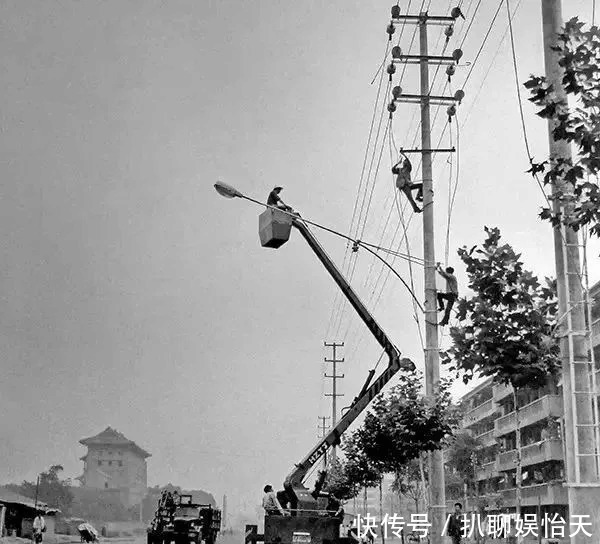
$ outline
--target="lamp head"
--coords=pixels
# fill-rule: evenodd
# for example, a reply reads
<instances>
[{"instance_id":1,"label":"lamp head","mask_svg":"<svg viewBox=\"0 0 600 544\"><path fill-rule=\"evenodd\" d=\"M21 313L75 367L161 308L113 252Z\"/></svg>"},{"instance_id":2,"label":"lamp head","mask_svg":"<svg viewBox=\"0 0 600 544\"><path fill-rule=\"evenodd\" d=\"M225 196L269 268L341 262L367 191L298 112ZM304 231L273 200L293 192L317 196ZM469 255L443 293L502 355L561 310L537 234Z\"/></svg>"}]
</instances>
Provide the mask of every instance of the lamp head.
<instances>
[{"instance_id":1,"label":"lamp head","mask_svg":"<svg viewBox=\"0 0 600 544\"><path fill-rule=\"evenodd\" d=\"M217 181L214 185L215 190L222 196L228 198L243 197L242 193L233 187L221 181Z\"/></svg>"}]
</instances>

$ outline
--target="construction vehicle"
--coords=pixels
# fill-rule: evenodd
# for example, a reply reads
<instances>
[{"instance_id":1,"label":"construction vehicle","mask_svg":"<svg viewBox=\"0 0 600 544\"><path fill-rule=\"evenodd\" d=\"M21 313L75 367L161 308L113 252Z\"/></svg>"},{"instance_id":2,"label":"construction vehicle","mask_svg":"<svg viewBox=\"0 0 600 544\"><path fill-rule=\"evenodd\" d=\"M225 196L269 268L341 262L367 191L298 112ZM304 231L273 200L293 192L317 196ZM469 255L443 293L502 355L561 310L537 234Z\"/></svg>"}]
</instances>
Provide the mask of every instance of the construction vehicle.
<instances>
[{"instance_id":1,"label":"construction vehicle","mask_svg":"<svg viewBox=\"0 0 600 544\"><path fill-rule=\"evenodd\" d=\"M209 504L203 504L193 503L191 495L182 494L175 500L166 501L161 498L153 519L147 531L147 544L202 544L214 544L221 526L221 511Z\"/></svg>"},{"instance_id":2,"label":"construction vehicle","mask_svg":"<svg viewBox=\"0 0 600 544\"><path fill-rule=\"evenodd\" d=\"M340 544L343 540L339 534L342 521L327 509L327 494L321 491L325 483L325 471L320 472L313 490L309 490L304 483L310 470L314 467L330 448L339 444L342 435L361 413L399 370L413 371L416 365L409 359L400 357L400 353L377 323L309 229L299 214L269 208L259 216L259 233L262 247L278 248L289 240L292 227L297 229L324 266L388 357L388 367L372 382L375 371L371 370L361 390L341 419L308 453L294 468L284 481L284 490L276 494L283 506L292 515L288 516L265 515L264 534L259 534L257 525L246 525L246 544L263 541L267 544Z\"/></svg>"}]
</instances>

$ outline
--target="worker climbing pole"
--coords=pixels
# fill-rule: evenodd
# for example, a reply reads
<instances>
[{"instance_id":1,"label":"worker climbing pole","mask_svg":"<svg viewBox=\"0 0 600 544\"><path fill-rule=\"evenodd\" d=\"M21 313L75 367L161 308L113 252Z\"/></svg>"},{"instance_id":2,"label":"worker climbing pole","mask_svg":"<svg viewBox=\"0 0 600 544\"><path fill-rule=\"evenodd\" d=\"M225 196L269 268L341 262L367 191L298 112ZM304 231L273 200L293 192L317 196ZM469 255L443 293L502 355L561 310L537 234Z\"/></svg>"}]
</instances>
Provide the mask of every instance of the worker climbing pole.
<instances>
[{"instance_id":1,"label":"worker climbing pole","mask_svg":"<svg viewBox=\"0 0 600 544\"><path fill-rule=\"evenodd\" d=\"M432 152L453 152L455 149L431 149L430 105L446 106L449 123L456 112L456 107L464 96L463 90L458 91L452 96L440 96L432 95L429 79L429 64L447 65L446 74L450 80L463 53L460 49L455 49L451 56L439 55L428 55L428 25L446 25L445 32L447 42L453 34L454 23L458 17L465 18L459 8L454 8L449 16L434 16L422 11L419 15L402 15L398 6L392 6L392 19L386 30L391 41L397 24L418 24L421 50L418 55L404 54L399 45L392 48L392 60L386 69L391 82L396 71L395 64L420 64L420 94L406 94L399 85L392 89L392 100L387 107L391 118L396 110L398 102L406 102L420 105L421 113L421 149L401 149L404 156L409 153L420 153L422 157L423 237L424 243L425 279L425 337L426 341L425 354L426 394L433 396L439 389L439 348L437 314L436 268L433 207L434 197L432 174ZM444 468L442 450L429 454L429 515L431 544L441 544L444 539L442 535L446 517ZM409 194L403 189L404 193L410 201ZM442 324L448 323L445 315Z\"/></svg>"}]
</instances>

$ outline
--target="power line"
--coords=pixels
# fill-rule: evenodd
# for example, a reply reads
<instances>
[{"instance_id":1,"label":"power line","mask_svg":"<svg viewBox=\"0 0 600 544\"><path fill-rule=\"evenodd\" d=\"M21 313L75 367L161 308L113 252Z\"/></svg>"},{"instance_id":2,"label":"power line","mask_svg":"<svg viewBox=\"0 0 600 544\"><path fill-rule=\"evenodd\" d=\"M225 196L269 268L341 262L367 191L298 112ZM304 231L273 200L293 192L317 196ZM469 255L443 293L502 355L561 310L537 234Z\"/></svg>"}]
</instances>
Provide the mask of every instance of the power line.
<instances>
[{"instance_id":1,"label":"power line","mask_svg":"<svg viewBox=\"0 0 600 544\"><path fill-rule=\"evenodd\" d=\"M479 97L484 85L487 78L491 71L500 52L505 39L508 34L509 30L508 23L496 50L481 82L476 93L475 94L468 111L467 112L462 126L463 130ZM519 0L517 4L512 13L512 17L514 18L523 0Z\"/></svg>"},{"instance_id":2,"label":"power line","mask_svg":"<svg viewBox=\"0 0 600 544\"><path fill-rule=\"evenodd\" d=\"M516 93L517 97L523 138L528 159L530 165L533 165L533 159L529 143L526 127L522 103L518 73L518 68L512 21L512 17L510 11L510 7L509 0L506 0L506 5L508 17L508 23L510 38L513 68L515 80ZM550 206L549 200L538 177L534 176L537 183L544 196L546 203Z\"/></svg>"},{"instance_id":3,"label":"power line","mask_svg":"<svg viewBox=\"0 0 600 544\"><path fill-rule=\"evenodd\" d=\"M503 4L504 0L500 0L498 7L494 15L475 58L471 66L466 78L463 83L462 87L464 91L464 89L474 69L481 54L493 27L499 13Z\"/></svg>"},{"instance_id":4,"label":"power line","mask_svg":"<svg viewBox=\"0 0 600 544\"><path fill-rule=\"evenodd\" d=\"M365 152L361 174L359 180L359 185L356 196L349 230L349 234L352 233L362 187L364 179L364 175L366 167L368 154L372 137L379 100L383 81L384 74L382 71L380 78L376 98L373 109L372 117ZM334 314L336 314L337 302L340 298L339 292L336 292L327 330L325 336L329 335L331 327L334 321ZM346 245L342 267L344 271L348 255L349 245ZM389 47L389 40L386 44L386 57Z\"/></svg>"}]
</instances>

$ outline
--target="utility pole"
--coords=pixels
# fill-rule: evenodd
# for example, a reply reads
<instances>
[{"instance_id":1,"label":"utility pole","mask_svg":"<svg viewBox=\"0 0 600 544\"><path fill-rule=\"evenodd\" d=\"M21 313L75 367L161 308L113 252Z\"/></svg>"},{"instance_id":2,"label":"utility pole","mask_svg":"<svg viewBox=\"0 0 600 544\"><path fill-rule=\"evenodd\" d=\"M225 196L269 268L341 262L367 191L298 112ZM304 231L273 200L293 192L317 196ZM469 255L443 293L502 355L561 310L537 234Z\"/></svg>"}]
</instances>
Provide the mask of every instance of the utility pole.
<instances>
[{"instance_id":1,"label":"utility pole","mask_svg":"<svg viewBox=\"0 0 600 544\"><path fill-rule=\"evenodd\" d=\"M455 149L431 149L430 105L449 105L447 111L449 123L456 112L455 104L465 96L462 90L456 92L454 96L432 96L429 78L429 63L449 65L447 72L449 78L454 72L455 67L463 53L458 49L450 56L428 55L428 24L448 25L446 35L448 40L452 34L454 21L461 13L459 8L454 8L450 16L432 16L423 11L418 15L401 15L399 9L392 7L392 19L387 31L391 39L395 29L394 25L400 22L418 24L420 48L419 55L403 54L399 46L392 48L392 62L387 71L391 80L395 70L394 63L420 64L420 95L405 94L399 86L392 90L393 100L388 107L391 118L396 108L395 102L420 103L421 117L421 150L401 150L405 153L420 153L422 157L423 208L424 281L425 287L425 363L426 395L432 399L438 391L440 378L438 326L437 319L435 249L433 200L432 159L432 152L453 152ZM442 544L445 538L442 534L446 518L444 461L442 449L429 453L429 504L430 540L432 544Z\"/></svg>"},{"instance_id":2,"label":"utility pole","mask_svg":"<svg viewBox=\"0 0 600 544\"><path fill-rule=\"evenodd\" d=\"M328 427L325 422L330 419L330 417L322 416L317 417L320 421L318 428L320 432L317 438L321 438L325 436L328 429ZM327 452L323 455L322 464L322 470L327 470Z\"/></svg>"},{"instance_id":3,"label":"utility pole","mask_svg":"<svg viewBox=\"0 0 600 544\"><path fill-rule=\"evenodd\" d=\"M330 419L330 417L323 416L319 416L320 423L318 427L320 432L319 437L320 438L324 437L325 436L328 429L328 427L326 423L326 421Z\"/></svg>"},{"instance_id":4,"label":"utility pole","mask_svg":"<svg viewBox=\"0 0 600 544\"><path fill-rule=\"evenodd\" d=\"M330 359L324 358L324 361L332 363L332 375L324 374L324 377L332 379L332 394L325 394L326 397L332 397L332 414L331 419L332 423L332 427L335 427L337 420L337 398L345 395L337 393L337 380L345 377L344 374L337 375L337 364L344 362L344 358L338 359L337 356L337 348L344 347L344 342L338 343L335 342L331 343L324 342L324 347L332 347L332 358ZM332 449L331 458L333 462L336 458L336 450L334 446Z\"/></svg>"},{"instance_id":5,"label":"utility pole","mask_svg":"<svg viewBox=\"0 0 600 544\"><path fill-rule=\"evenodd\" d=\"M564 430L566 474L566 485L568 492L569 516L588 516L593 525L587 531L597 534L600 529L600 502L598 496L600 486L599 461L598 418L596 401L595 372L586 342L589 324L585 319L585 296L580 265L580 243L578 233L562 225L554 228L555 263L558 289L560 328L560 347L562 362L562 383L564 410ZM542 12L545 67L547 82L552 85L558 98L566 102L567 98L562 83L563 71L558 62L557 53L551 49L558 43L558 34L563 26L560 0L542 0ZM563 180L551 186L554 197L552 203L553 211L568 216L572 213L573 185ZM564 141L555 141L552 134L554 122L550 119L548 123L550 157L571 159L571 145ZM571 538L572 544L589 543L590 538L580 532ZM562 199L557 196L562 191L568 196Z\"/></svg>"},{"instance_id":6,"label":"utility pole","mask_svg":"<svg viewBox=\"0 0 600 544\"><path fill-rule=\"evenodd\" d=\"M227 513L228 515L227 506L227 498L226 494L223 495L222 506L222 523L223 529L227 529Z\"/></svg>"}]
</instances>

